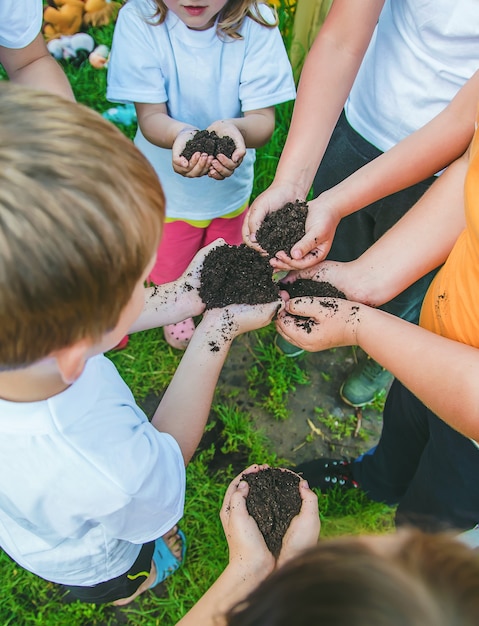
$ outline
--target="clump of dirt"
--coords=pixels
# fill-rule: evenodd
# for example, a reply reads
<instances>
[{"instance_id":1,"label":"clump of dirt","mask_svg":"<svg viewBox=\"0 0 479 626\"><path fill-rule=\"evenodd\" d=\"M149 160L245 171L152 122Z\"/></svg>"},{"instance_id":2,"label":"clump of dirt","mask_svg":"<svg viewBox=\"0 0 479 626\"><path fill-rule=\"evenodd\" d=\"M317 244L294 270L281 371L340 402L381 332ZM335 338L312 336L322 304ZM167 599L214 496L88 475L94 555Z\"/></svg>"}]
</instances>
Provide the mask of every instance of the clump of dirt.
<instances>
[{"instance_id":1,"label":"clump of dirt","mask_svg":"<svg viewBox=\"0 0 479 626\"><path fill-rule=\"evenodd\" d=\"M273 280L273 269L266 258L244 244L238 246L223 245L211 250L204 260L200 281L199 294L207 309L222 308L231 304L263 304L275 301L279 296L279 287Z\"/></svg>"},{"instance_id":2,"label":"clump of dirt","mask_svg":"<svg viewBox=\"0 0 479 626\"><path fill-rule=\"evenodd\" d=\"M297 200L293 203L288 203L276 211L267 214L256 233L256 239L262 249L266 251L270 257L275 256L277 252L284 251L289 255L292 248L305 234L305 224L308 212L308 203Z\"/></svg>"},{"instance_id":3,"label":"clump of dirt","mask_svg":"<svg viewBox=\"0 0 479 626\"><path fill-rule=\"evenodd\" d=\"M266 545L273 555L277 558L281 550L283 538L292 520L300 511L302 502L299 490L300 477L291 471L278 468L268 468L254 473L243 474L241 478L249 484L249 491L246 501L247 510L255 520L264 538Z\"/></svg>"},{"instance_id":4,"label":"clump of dirt","mask_svg":"<svg viewBox=\"0 0 479 626\"><path fill-rule=\"evenodd\" d=\"M236 148L234 141L231 137L227 136L219 137L215 131L210 132L206 130L200 130L187 142L181 155L190 160L193 155L197 152L206 153L215 157L219 154L223 154L230 159Z\"/></svg>"},{"instance_id":5,"label":"clump of dirt","mask_svg":"<svg viewBox=\"0 0 479 626\"><path fill-rule=\"evenodd\" d=\"M289 283L280 283L281 289L288 292L289 296L293 298L304 296L323 297L329 297L334 298L347 299L344 293L328 282L311 280L312 279L297 279L296 281Z\"/></svg>"}]
</instances>

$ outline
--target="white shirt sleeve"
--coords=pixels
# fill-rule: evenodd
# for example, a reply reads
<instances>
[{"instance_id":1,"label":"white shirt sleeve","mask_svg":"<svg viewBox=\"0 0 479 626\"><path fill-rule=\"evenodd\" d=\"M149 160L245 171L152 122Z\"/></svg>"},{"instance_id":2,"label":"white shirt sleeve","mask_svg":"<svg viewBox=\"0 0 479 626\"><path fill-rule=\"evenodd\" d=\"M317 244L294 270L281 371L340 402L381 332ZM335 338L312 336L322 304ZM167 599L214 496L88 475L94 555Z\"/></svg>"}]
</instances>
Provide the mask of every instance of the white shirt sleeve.
<instances>
[{"instance_id":1,"label":"white shirt sleeve","mask_svg":"<svg viewBox=\"0 0 479 626\"><path fill-rule=\"evenodd\" d=\"M249 20L248 26L251 31L245 36L246 42L245 59L241 75L239 92L243 111L259 109L290 100L295 99L295 88L292 70L281 35L278 28L270 29Z\"/></svg>"},{"instance_id":2,"label":"white shirt sleeve","mask_svg":"<svg viewBox=\"0 0 479 626\"><path fill-rule=\"evenodd\" d=\"M168 98L163 74L156 53L153 37L152 26L146 22L144 17L138 14L134 7L127 4L120 10L114 32L108 70L107 97L110 101L123 103L134 102L151 103L156 104L166 102ZM157 26L153 28L162 28L162 26Z\"/></svg>"},{"instance_id":3,"label":"white shirt sleeve","mask_svg":"<svg viewBox=\"0 0 479 626\"><path fill-rule=\"evenodd\" d=\"M18 49L24 48L32 42L41 30L43 15L43 9L42 0L0 0L0 45L7 48Z\"/></svg>"}]
</instances>

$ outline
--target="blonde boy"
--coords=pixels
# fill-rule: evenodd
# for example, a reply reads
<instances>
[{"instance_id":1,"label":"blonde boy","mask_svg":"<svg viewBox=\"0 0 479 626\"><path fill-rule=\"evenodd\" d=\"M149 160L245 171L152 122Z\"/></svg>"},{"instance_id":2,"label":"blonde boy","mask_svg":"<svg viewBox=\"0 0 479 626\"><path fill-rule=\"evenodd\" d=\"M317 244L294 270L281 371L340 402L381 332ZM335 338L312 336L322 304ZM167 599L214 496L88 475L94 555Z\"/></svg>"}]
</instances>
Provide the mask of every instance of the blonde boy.
<instances>
[{"instance_id":1,"label":"blonde boy","mask_svg":"<svg viewBox=\"0 0 479 626\"><path fill-rule=\"evenodd\" d=\"M141 153L117 129L88 108L45 93L35 92L5 82L0 87L0 545L21 566L48 580L65 585L77 597L86 601L126 603L176 570L184 553L184 536L174 527L183 514L186 465L195 451L207 419L217 379L233 337L269 322L278 303L260 307L234 307L206 312L196 334L150 423L112 364L102 353L116 345L126 333L168 323L202 313L205 308L197 293L203 252L199 253L183 277L154 291L144 289L162 230L164 199L156 174Z\"/></svg>"}]
</instances>

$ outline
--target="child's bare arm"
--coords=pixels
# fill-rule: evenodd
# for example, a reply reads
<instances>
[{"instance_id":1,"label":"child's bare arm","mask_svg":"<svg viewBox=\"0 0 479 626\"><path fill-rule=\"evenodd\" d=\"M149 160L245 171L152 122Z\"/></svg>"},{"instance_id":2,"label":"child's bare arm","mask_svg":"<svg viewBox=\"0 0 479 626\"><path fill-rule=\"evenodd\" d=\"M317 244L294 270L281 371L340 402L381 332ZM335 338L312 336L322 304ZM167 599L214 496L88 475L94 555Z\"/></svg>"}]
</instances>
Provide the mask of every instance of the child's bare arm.
<instances>
[{"instance_id":1,"label":"child's bare arm","mask_svg":"<svg viewBox=\"0 0 479 626\"><path fill-rule=\"evenodd\" d=\"M0 46L0 62L4 67L10 80L20 85L52 92L69 100L75 100L72 89L66 76L60 66L48 51L42 34L40 32L35 39L28 45L20 49L13 49Z\"/></svg>"},{"instance_id":2,"label":"child's bare arm","mask_svg":"<svg viewBox=\"0 0 479 626\"><path fill-rule=\"evenodd\" d=\"M339 346L358 345L396 377L431 410L453 428L472 439L479 440L479 389L477 383L479 375L479 349L448 339L380 310L350 301L301 297L291 300L284 312L280 313L277 325L279 332L289 341L309 351L317 351ZM309 334L296 324L288 312L310 318L316 323L309 326Z\"/></svg>"},{"instance_id":3,"label":"child's bare arm","mask_svg":"<svg viewBox=\"0 0 479 626\"><path fill-rule=\"evenodd\" d=\"M271 186L256 199L252 205L245 223L244 237L247 243L256 246L255 233L267 213L278 209L286 203L306 198L337 121L354 81L384 4L384 0L335 0L307 56L302 72L288 136Z\"/></svg>"},{"instance_id":4,"label":"child's bare arm","mask_svg":"<svg viewBox=\"0 0 479 626\"><path fill-rule=\"evenodd\" d=\"M197 447L205 427L219 375L233 339L239 334L268 325L281 305L279 301L261 305L232 305L223 309L214 309L206 311L192 338L176 372L151 422L158 430L171 434L179 444L186 464L189 462Z\"/></svg>"},{"instance_id":5,"label":"child's bare arm","mask_svg":"<svg viewBox=\"0 0 479 626\"><path fill-rule=\"evenodd\" d=\"M396 296L418 279L443 263L451 251L459 235L465 227L464 204L464 180L468 166L468 152L460 158L456 160L433 184L416 204L388 231L356 260L346 263L340 263L333 261L325 261L307 269L290 272L288 278L306 278L330 283L343 292L351 300L379 307Z\"/></svg>"},{"instance_id":6,"label":"child's bare arm","mask_svg":"<svg viewBox=\"0 0 479 626\"><path fill-rule=\"evenodd\" d=\"M274 130L275 122L275 107L266 107L266 108L248 111L245 112L243 117L220 120L216 121L209 126L207 130L214 131L220 136L225 136L228 132L230 126L234 126L241 134L246 148L258 148L266 144L269 140Z\"/></svg>"},{"instance_id":7,"label":"child's bare arm","mask_svg":"<svg viewBox=\"0 0 479 626\"><path fill-rule=\"evenodd\" d=\"M466 83L447 107L429 123L380 156L361 168L336 186L326 191L310 202L305 237L291 249L291 259L282 253L278 262L273 260L272 264L278 269L302 268L313 265L326 256L329 251L337 225L342 218L380 199L425 179L448 165L465 152L474 134L476 113L479 96L479 71ZM307 255L311 250L315 251L315 255Z\"/></svg>"}]
</instances>

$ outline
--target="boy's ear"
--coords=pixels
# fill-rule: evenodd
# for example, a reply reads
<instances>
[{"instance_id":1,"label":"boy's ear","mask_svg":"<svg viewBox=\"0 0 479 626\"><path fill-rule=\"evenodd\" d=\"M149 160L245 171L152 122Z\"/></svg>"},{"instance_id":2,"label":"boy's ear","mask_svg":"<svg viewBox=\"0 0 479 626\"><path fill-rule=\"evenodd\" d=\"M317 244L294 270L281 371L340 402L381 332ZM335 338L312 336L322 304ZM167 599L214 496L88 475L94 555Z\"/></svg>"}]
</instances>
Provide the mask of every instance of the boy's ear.
<instances>
[{"instance_id":1,"label":"boy's ear","mask_svg":"<svg viewBox=\"0 0 479 626\"><path fill-rule=\"evenodd\" d=\"M67 384L71 384L77 380L83 371L87 360L92 343L90 339L85 338L68 347L57 350L51 355L56 359L57 365L63 381Z\"/></svg>"}]
</instances>

